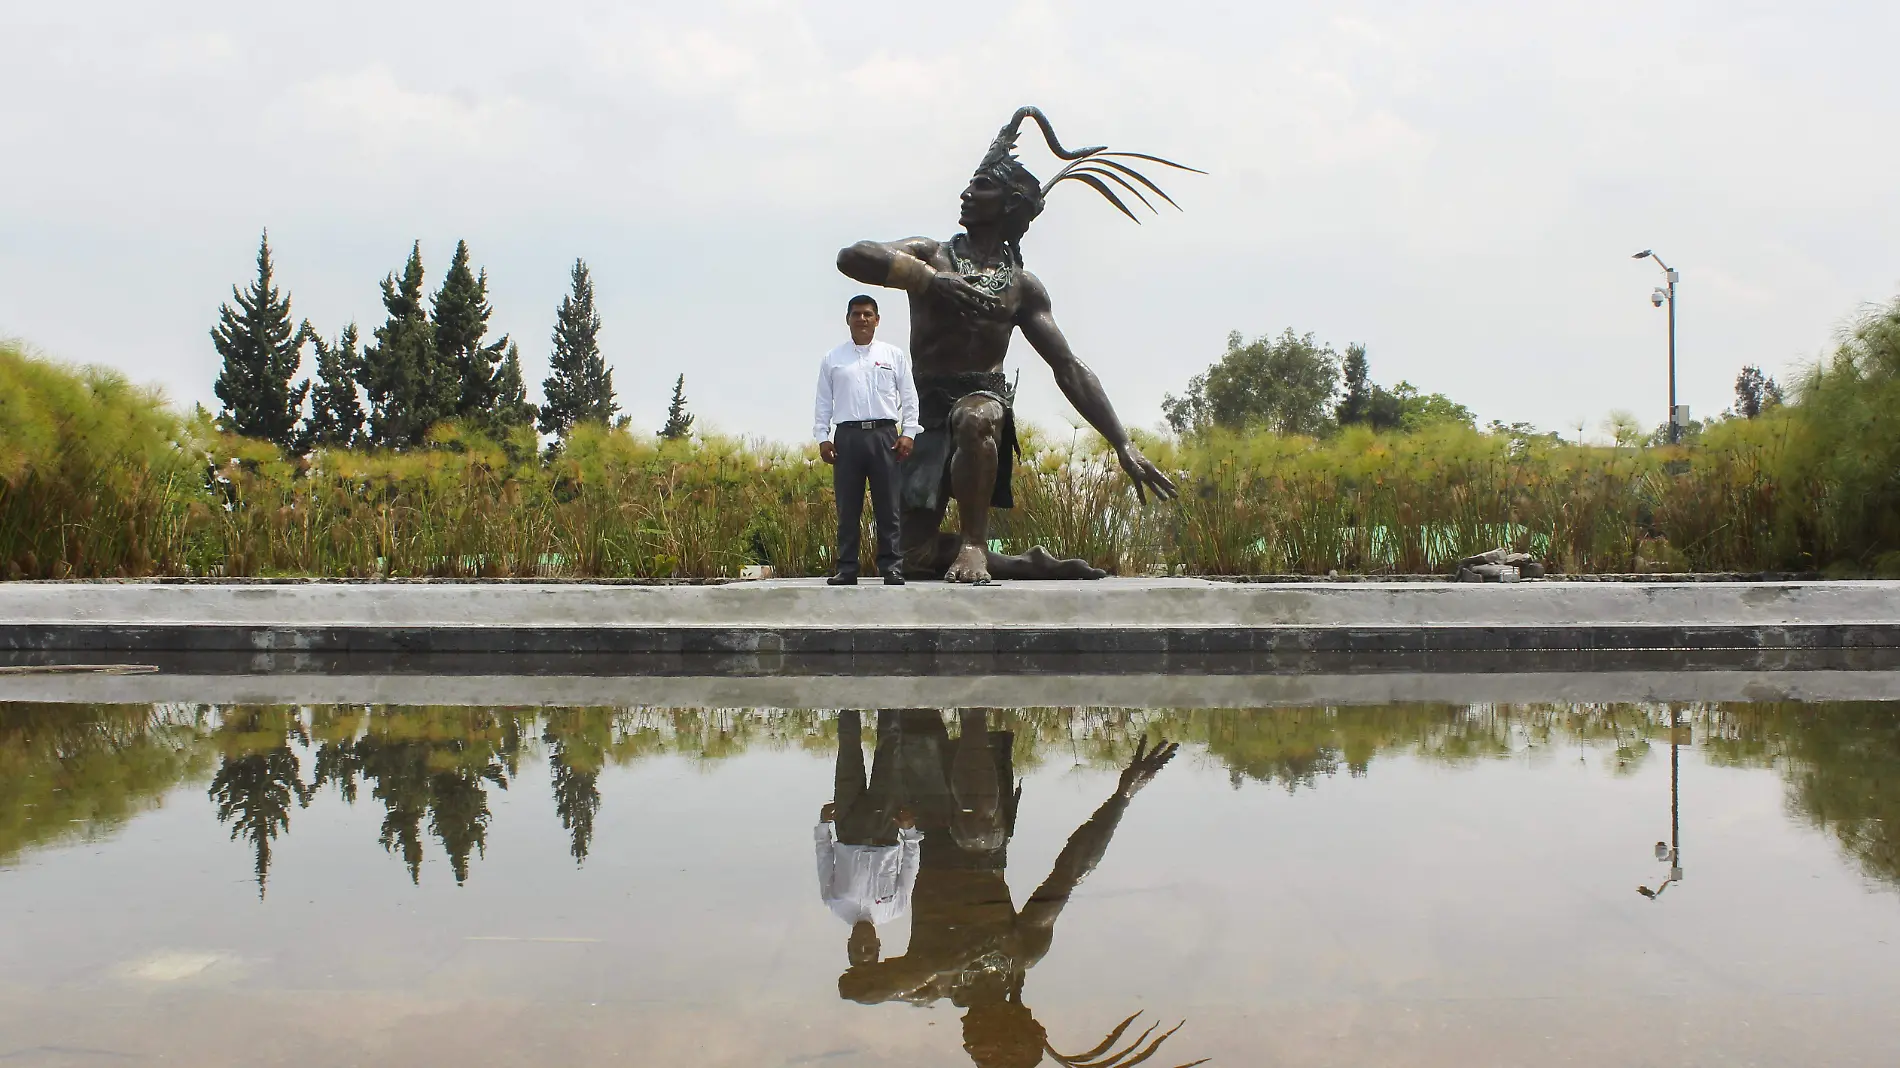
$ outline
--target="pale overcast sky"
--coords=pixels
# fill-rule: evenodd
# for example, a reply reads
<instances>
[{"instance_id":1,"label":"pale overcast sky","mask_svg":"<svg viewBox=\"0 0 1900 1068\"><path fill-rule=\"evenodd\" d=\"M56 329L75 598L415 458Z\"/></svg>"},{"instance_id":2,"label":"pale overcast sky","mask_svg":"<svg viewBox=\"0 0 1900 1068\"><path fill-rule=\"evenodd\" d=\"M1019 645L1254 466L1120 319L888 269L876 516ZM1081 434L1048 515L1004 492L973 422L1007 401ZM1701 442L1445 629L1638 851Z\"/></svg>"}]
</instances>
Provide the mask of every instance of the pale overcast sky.
<instances>
[{"instance_id":1,"label":"pale overcast sky","mask_svg":"<svg viewBox=\"0 0 1900 1068\"><path fill-rule=\"evenodd\" d=\"M805 435L817 356L843 338L843 301L858 288L833 270L835 249L858 238L953 233L958 191L995 130L1018 104L1040 104L1066 141L1160 153L1209 170L1163 181L1184 209L1134 226L1081 185L1062 186L1024 244L1028 265L1051 287L1059 320L1131 424L1157 425L1160 400L1219 355L1227 332L1311 331L1336 346L1366 342L1375 378L1448 393L1487 419L1525 420L1570 436L1625 408L1652 425L1665 417L1664 317L1646 299L1660 272L1629 254L1652 246L1681 270L1680 393L1699 416L1725 407L1742 363L1781 373L1823 351L1846 315L1900 291L1899 5L1883 2L1318 3L1091 0L933 4L861 0L698 0L692 3L282 2L0 2L0 331L61 359L110 365L208 406L217 360L206 333L267 227L296 312L326 331L381 322L377 283L420 238L432 288L460 237L491 276L495 329L518 340L537 400L554 312L576 255L593 266L620 402L642 427L661 423L672 378L681 371L702 425L789 440ZM1035 354L1017 343L1025 416L1055 430L1073 418ZM908 343L900 298L886 301L885 339ZM1024 160L1046 179L1050 156L1026 136Z\"/></svg>"}]
</instances>

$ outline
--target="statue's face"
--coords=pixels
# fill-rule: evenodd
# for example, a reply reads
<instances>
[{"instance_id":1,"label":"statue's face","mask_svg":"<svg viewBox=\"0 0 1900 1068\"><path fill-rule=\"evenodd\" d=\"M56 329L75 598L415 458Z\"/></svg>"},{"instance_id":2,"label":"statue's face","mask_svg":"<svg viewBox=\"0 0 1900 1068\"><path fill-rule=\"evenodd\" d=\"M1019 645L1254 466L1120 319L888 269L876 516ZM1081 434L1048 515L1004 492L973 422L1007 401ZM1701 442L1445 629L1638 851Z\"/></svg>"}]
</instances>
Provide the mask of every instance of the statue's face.
<instances>
[{"instance_id":1,"label":"statue's face","mask_svg":"<svg viewBox=\"0 0 1900 1068\"><path fill-rule=\"evenodd\" d=\"M1007 186L988 173L979 172L973 176L961 195L960 225L967 228L999 225L1007 212L1011 193Z\"/></svg>"}]
</instances>

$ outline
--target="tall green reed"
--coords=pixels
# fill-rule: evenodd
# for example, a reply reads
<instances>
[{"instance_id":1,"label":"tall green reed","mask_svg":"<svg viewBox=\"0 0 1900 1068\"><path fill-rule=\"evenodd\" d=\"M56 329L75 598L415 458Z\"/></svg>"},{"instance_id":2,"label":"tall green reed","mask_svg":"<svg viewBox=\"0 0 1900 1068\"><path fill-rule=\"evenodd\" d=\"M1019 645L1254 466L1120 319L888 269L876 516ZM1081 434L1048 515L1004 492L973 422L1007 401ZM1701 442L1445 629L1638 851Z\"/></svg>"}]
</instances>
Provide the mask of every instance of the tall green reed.
<instances>
[{"instance_id":1,"label":"tall green reed","mask_svg":"<svg viewBox=\"0 0 1900 1068\"><path fill-rule=\"evenodd\" d=\"M823 574L835 568L830 471L810 449L711 436L695 442L665 442L604 427L582 427L551 457L527 433L499 443L445 424L425 449L402 453L326 450L297 458L171 413L158 396L106 371L66 369L14 348L0 348L0 565L8 576L42 578L156 575L715 578L735 576L755 562L786 576ZM1803 383L1800 403L1711 427L1696 444L1666 448L1591 446L1441 426L1405 436L1352 428L1322 440L1264 433L1141 442L1181 488L1176 503L1138 505L1109 447L1093 434L1062 441L1027 429L1015 472L1017 508L993 514L992 543L1009 552L1040 545L1061 556L1081 556L1121 574L1442 573L1461 556L1502 545L1535 553L1560 574L1658 569L1900 571L1900 427L1880 404L1900 400L1900 353L1889 353L1878 322L1847 353ZM875 545L863 538L866 571Z\"/></svg>"}]
</instances>

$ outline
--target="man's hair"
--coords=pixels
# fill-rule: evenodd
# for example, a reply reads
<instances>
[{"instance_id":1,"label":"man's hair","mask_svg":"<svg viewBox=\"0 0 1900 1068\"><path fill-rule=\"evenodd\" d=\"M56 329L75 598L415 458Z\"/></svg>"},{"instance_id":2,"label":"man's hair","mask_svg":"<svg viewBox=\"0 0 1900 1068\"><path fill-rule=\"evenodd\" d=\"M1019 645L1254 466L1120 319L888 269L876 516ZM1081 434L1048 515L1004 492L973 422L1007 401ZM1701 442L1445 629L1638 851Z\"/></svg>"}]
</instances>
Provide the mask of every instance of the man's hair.
<instances>
[{"instance_id":1,"label":"man's hair","mask_svg":"<svg viewBox=\"0 0 1900 1068\"><path fill-rule=\"evenodd\" d=\"M853 966L877 963L880 957L881 945L874 925L869 920L859 920L853 927L847 942L847 955L849 964Z\"/></svg>"},{"instance_id":2,"label":"man's hair","mask_svg":"<svg viewBox=\"0 0 1900 1068\"><path fill-rule=\"evenodd\" d=\"M849 299L847 307L847 315L854 308L860 305L869 305L874 314L880 314L877 301L871 296L867 294L859 294Z\"/></svg>"}]
</instances>

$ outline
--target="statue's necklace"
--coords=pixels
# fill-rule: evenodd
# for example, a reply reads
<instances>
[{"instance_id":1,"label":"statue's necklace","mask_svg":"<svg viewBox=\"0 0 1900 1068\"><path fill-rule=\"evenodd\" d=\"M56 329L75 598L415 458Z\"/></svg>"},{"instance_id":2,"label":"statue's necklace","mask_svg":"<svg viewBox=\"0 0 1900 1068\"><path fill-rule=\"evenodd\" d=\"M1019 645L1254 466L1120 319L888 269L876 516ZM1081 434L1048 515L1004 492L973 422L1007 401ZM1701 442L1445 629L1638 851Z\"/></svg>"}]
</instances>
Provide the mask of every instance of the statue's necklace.
<instances>
[{"instance_id":1,"label":"statue's necklace","mask_svg":"<svg viewBox=\"0 0 1900 1068\"><path fill-rule=\"evenodd\" d=\"M982 266L966 252L965 235L959 234L951 239L949 251L953 266L969 285L994 297L1001 297L1013 283L1015 271L1014 265L1005 252L1005 258L1001 264L992 268Z\"/></svg>"}]
</instances>

